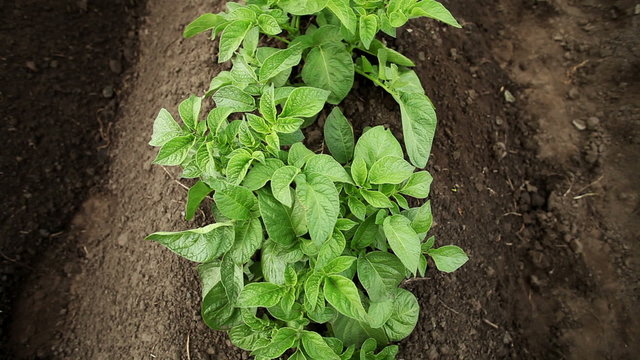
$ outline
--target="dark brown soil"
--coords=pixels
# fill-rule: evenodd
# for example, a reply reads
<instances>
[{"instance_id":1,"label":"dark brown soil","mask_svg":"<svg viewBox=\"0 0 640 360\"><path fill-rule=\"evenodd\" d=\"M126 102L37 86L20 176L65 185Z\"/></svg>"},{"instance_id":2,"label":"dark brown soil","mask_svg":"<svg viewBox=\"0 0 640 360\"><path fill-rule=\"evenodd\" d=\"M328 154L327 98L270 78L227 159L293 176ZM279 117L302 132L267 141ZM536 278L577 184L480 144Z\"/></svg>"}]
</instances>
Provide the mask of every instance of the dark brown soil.
<instances>
[{"instance_id":1,"label":"dark brown soil","mask_svg":"<svg viewBox=\"0 0 640 360\"><path fill-rule=\"evenodd\" d=\"M417 70L439 113L439 127L429 168L435 178L432 196L438 242L458 244L467 250L472 260L454 274L429 273L426 279L406 281L405 286L419 297L423 309L417 330L401 344L403 359L604 359L634 359L640 351L638 318L639 220L640 87L639 7L630 1L496 0L483 3L451 1L446 3L463 22L464 30L455 30L424 20L412 22L392 44L419 63ZM212 44L204 38L180 40L180 30L194 16L210 9L203 0L185 3L148 0L146 16L139 32L140 54L125 87L108 147L111 163L102 188L87 199L56 244L40 255L12 310L11 349L14 358L110 359L114 358L245 359L248 355L232 348L224 335L205 329L198 315L199 293L192 265L142 238L151 231L191 227L180 220L185 192L163 169L149 165L154 151L146 145L154 115L162 106L171 109L189 92L201 92L219 67L213 64ZM342 106L359 133L364 126L386 124L399 134L399 114L393 100L361 78L354 92ZM62 169L83 169L88 165L75 161ZM28 172L19 172L14 181L26 182ZM3 66L18 66L21 62L3 60ZM307 133L317 138L317 126ZM54 128L63 120L50 119ZM21 215L15 224L32 217Z\"/></svg>"}]
</instances>

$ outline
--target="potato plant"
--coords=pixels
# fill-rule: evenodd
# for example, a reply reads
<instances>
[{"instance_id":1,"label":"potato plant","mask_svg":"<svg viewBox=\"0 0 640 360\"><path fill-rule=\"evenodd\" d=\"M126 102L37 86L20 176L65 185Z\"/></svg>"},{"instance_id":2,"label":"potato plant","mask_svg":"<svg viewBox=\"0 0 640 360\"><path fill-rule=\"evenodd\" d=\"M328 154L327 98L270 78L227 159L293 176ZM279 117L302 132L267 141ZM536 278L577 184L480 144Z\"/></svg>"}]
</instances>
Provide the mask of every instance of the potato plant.
<instances>
[{"instance_id":1,"label":"potato plant","mask_svg":"<svg viewBox=\"0 0 640 360\"><path fill-rule=\"evenodd\" d=\"M160 147L155 164L183 167L182 178L199 179L188 192L185 216L189 221L209 196L215 224L180 232L158 232L147 237L197 264L202 283L202 318L211 329L227 330L232 342L258 359L272 359L286 356L290 359L394 359L399 349L393 343L409 336L418 321L419 305L415 295L399 286L408 277L426 274L428 255L440 271L453 272L469 259L457 245L435 247L435 237L426 237L432 225L430 201L412 209L408 198L428 199L432 176L423 169L428 159L436 123L435 111L412 67L413 62L375 38L379 30L391 36L412 17L427 16L459 27L449 12L437 1L395 0L253 0L246 4L228 3L224 13L201 15L184 29L185 38L207 31L219 39L218 61L232 61L232 69L218 73L203 96L191 96L179 105L180 124L163 108L154 123L150 145ZM312 123L325 106L339 104L349 93L357 73L389 92L399 104L408 162L401 145L390 131L380 126L367 129L357 141L351 125L337 106L332 108L324 123L324 141L331 155L315 153L304 145L302 128ZM205 116L202 110L203 101L210 96L216 104ZM269 37L278 47L262 46Z\"/></svg>"}]
</instances>

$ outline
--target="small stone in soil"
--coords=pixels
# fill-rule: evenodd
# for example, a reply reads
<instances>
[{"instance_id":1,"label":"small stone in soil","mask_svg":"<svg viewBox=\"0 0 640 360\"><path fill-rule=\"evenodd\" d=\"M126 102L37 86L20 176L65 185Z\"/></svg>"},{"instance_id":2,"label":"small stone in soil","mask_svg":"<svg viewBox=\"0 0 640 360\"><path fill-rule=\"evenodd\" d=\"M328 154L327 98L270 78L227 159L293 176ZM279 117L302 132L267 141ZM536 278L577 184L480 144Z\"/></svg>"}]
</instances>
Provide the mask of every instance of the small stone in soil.
<instances>
[{"instance_id":1,"label":"small stone in soil","mask_svg":"<svg viewBox=\"0 0 640 360\"><path fill-rule=\"evenodd\" d=\"M119 60L115 59L111 59L109 62L109 67L112 72L116 74L120 74L122 72L123 68L122 69L122 64Z\"/></svg>"},{"instance_id":2,"label":"small stone in soil","mask_svg":"<svg viewBox=\"0 0 640 360\"><path fill-rule=\"evenodd\" d=\"M505 90L504 93L504 97L506 102L509 103L513 103L517 100L516 99L512 93L508 90Z\"/></svg>"},{"instance_id":3,"label":"small stone in soil","mask_svg":"<svg viewBox=\"0 0 640 360\"><path fill-rule=\"evenodd\" d=\"M579 98L579 91L578 89L574 87L569 90L568 95L569 99L574 100L575 100Z\"/></svg>"},{"instance_id":4,"label":"small stone in soil","mask_svg":"<svg viewBox=\"0 0 640 360\"><path fill-rule=\"evenodd\" d=\"M600 123L600 119L597 117L591 117L587 119L587 126L590 130L594 130L599 124Z\"/></svg>"},{"instance_id":5,"label":"small stone in soil","mask_svg":"<svg viewBox=\"0 0 640 360\"><path fill-rule=\"evenodd\" d=\"M580 130L581 131L585 130L587 127L584 121L579 119L575 119L577 120L573 120L572 123L576 129Z\"/></svg>"},{"instance_id":6,"label":"small stone in soil","mask_svg":"<svg viewBox=\"0 0 640 360\"><path fill-rule=\"evenodd\" d=\"M102 96L105 98L112 98L114 94L114 91L113 86L109 86L111 85L104 87L102 90Z\"/></svg>"},{"instance_id":7,"label":"small stone in soil","mask_svg":"<svg viewBox=\"0 0 640 360\"><path fill-rule=\"evenodd\" d=\"M25 64L28 69L34 72L37 72L38 70L36 63L33 61L27 61L26 64Z\"/></svg>"}]
</instances>

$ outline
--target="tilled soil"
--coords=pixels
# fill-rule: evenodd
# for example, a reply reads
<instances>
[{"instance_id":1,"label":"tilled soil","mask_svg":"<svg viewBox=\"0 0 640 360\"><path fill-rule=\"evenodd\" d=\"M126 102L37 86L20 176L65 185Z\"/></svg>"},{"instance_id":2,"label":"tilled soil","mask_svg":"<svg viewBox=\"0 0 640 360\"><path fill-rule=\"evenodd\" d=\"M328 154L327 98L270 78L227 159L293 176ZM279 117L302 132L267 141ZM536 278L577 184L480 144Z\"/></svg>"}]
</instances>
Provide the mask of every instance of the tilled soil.
<instances>
[{"instance_id":1,"label":"tilled soil","mask_svg":"<svg viewBox=\"0 0 640 360\"><path fill-rule=\"evenodd\" d=\"M457 30L426 20L413 21L391 44L419 63L417 71L439 112L439 128L428 168L435 177L432 198L438 244L458 244L469 252L471 260L455 274L429 273L425 279L408 280L404 286L416 294L421 303L421 317L416 331L401 343L403 359L492 358L579 359L631 359L640 352L638 319L632 315L638 308L639 181L640 124L638 119L640 59L638 40L640 7L628 1L571 1L495 0L483 4L451 1L446 4L461 19L465 29ZM199 291L193 266L154 244L141 240L152 231L183 229L194 225L180 221L185 197L174 170L150 165L155 153L147 144L153 117L162 106L174 111L179 101L192 92L202 92L213 74L223 69L212 61L214 45L203 37L182 41L181 28L199 13L220 10L197 0L187 3L149 0L140 30L137 64L130 70L108 146L110 166L101 190L88 197L55 246L34 249L41 255L23 285L13 308L9 343L13 358L126 359L246 359L247 354L232 348L224 335L206 329L199 318ZM359 134L364 126L385 124L399 134L399 112L392 99L360 78L352 95L341 105ZM320 136L317 125L306 132L312 142Z\"/></svg>"}]
</instances>

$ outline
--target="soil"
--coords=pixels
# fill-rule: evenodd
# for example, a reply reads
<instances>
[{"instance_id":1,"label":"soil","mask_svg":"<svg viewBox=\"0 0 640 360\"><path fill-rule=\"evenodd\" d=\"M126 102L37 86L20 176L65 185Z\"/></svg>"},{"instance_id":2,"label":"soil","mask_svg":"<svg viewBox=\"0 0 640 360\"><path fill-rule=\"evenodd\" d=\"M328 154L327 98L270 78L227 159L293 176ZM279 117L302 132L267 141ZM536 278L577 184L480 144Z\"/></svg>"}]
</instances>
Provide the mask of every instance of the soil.
<instances>
[{"instance_id":1,"label":"soil","mask_svg":"<svg viewBox=\"0 0 640 360\"><path fill-rule=\"evenodd\" d=\"M445 4L463 21L463 31L424 20L412 21L391 44L418 62L417 72L438 109L439 124L429 169L435 177L431 198L439 244L456 244L466 249L472 260L454 274L429 273L426 279L412 279L404 283L421 301L421 317L416 331L400 344L402 359L604 359L634 359L640 351L639 303L640 165L640 97L640 8L631 1L495 0L485 4L450 1ZM185 198L175 170L150 165L155 150L146 145L154 116L162 106L174 111L178 102L192 92L202 93L212 75L223 69L212 61L213 44L204 37L181 40L181 28L199 13L221 10L202 1L178 2L148 0L141 25L132 38L106 27L101 33L111 33L109 42L86 32L78 40L85 48L103 51L130 51L137 54L117 92L116 120L107 141L99 137L99 126L72 127L61 134L84 135L82 142L61 138L41 151L51 159L39 166L31 160L27 169L12 159L26 152L37 123L14 120L8 151L16 152L2 161L2 185L10 195L3 210L14 214L2 229L17 243L3 244L3 266L30 275L22 278L11 272L6 279L21 279L14 302L10 311L8 355L20 359L111 359L115 358L206 359L246 359L249 355L232 347L224 334L207 330L199 317L199 290L193 265L142 238L151 231L183 229L194 225L180 221ZM16 41L0 58L4 76L15 76L14 87L2 86L3 117L10 120L20 112L35 120L35 107L20 95L32 91L43 100L40 110L55 108L60 97L45 97L56 77L45 77L44 65L38 64L32 77L43 80L15 90L32 66L25 63L44 50ZM359 133L364 126L384 124L400 134L398 108L390 97L360 78L354 92L341 106ZM24 188L49 185L45 166L67 154L89 152L85 160L71 159L60 162L61 175L93 168L101 181L33 192L35 206L22 195ZM91 61L75 75L61 76L61 80L75 80L83 91L68 94L78 119L94 119L104 99L90 96L89 85L102 90ZM127 12L122 5L106 4L94 21L120 19L130 25L140 9L128 3ZM14 16L2 22L11 29L25 29L23 16ZM63 115L49 118L47 130L69 125ZM36 240L45 220L55 221L45 241ZM96 161L96 147L103 145L109 160ZM312 142L319 134L317 125L306 132ZM50 197L53 204L51 213L41 213ZM27 250L17 253L7 253L19 243ZM2 28L3 39L20 39ZM87 13L94 13L96 5L89 1ZM117 39L139 42L136 48ZM16 229L26 232L17 242ZM77 19L84 27L93 22ZM79 210L69 217L82 199Z\"/></svg>"}]
</instances>

